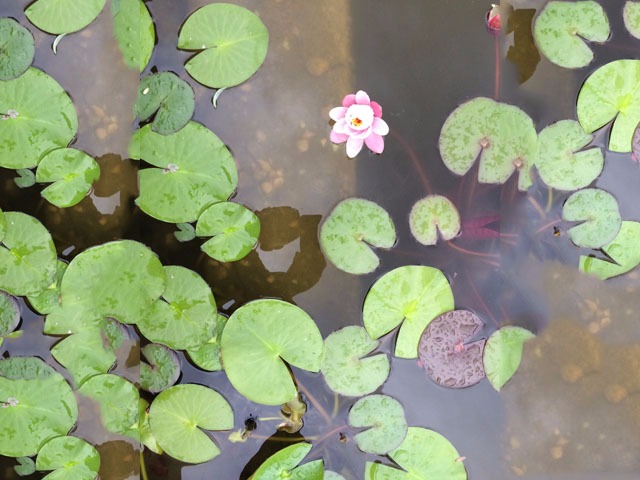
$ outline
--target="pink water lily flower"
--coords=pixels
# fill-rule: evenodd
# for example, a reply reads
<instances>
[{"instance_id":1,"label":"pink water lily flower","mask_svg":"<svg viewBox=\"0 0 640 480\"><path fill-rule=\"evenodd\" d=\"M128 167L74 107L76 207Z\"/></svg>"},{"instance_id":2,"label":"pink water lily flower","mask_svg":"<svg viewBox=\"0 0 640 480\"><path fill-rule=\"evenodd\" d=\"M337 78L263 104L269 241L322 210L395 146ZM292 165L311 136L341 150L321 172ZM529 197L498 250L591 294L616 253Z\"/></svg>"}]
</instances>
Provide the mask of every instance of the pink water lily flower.
<instances>
[{"instance_id":1,"label":"pink water lily flower","mask_svg":"<svg viewBox=\"0 0 640 480\"><path fill-rule=\"evenodd\" d=\"M338 144L346 141L346 151L349 158L354 158L361 150L364 144L375 153L382 153L384 146L383 136L389 133L389 128L387 124L382 118L382 108L377 102L371 101L367 93L361 90L354 94L345 96L340 107L332 108L329 113L330 118L335 121L330 136L331 141Z\"/></svg>"}]
</instances>

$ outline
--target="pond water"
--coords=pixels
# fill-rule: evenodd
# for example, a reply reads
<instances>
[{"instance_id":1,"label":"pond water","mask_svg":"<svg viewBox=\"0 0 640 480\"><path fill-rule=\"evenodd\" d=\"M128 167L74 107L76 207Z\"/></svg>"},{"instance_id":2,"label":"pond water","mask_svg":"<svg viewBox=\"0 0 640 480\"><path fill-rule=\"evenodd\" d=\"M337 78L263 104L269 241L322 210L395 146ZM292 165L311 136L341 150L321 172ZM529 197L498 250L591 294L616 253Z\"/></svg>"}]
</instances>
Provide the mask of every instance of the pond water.
<instances>
[{"instance_id":1,"label":"pond water","mask_svg":"<svg viewBox=\"0 0 640 480\"><path fill-rule=\"evenodd\" d=\"M478 184L476 166L462 178L451 174L440 159L437 140L445 118L462 102L481 95L519 106L532 117L538 131L554 121L575 117L577 93L590 72L611 60L636 56L637 46L622 26L622 0L605 2L613 33L608 43L594 47L596 61L582 70L561 69L538 55L531 37L530 20L544 2L523 0L503 5L510 16L502 35L490 35L483 22L490 6L482 1L399 2L328 0L309 2L243 0L234 2L258 13L271 32L267 61L248 82L223 92L214 110L211 91L189 77L182 66L191 54L176 50L178 29L190 13L209 2L202 0L155 0L146 3L154 19L158 40L150 65L159 71L173 71L193 86L196 94L195 120L211 128L233 152L240 178L234 200L257 212L262 224L259 247L236 263L220 263L201 253L199 242L179 243L172 234L176 226L154 220L135 207L137 164L125 158L134 120L131 112L139 77L121 64L107 9L85 30L62 39L55 57L50 48L53 37L38 31L23 16L29 0L0 3L0 17L13 16L34 33L37 49L34 65L50 73L70 94L78 111L80 128L75 146L97 157L103 174L91 195L76 206L62 211L41 199L38 187L20 191L13 182L15 172L0 168L0 207L4 211L19 210L39 218L52 234L61 259L70 260L86 248L119 238L139 240L158 254L163 265L182 265L199 273L210 284L221 312L229 314L248 301L268 297L291 301L312 315L324 336L345 325L362 325L362 305L366 292L380 275L403 264L429 265L443 270L452 285L456 306L474 311L485 321L484 337L503 325L519 325L539 334L526 345L520 369L499 394L487 381L463 390L443 389L429 380L415 360L392 359L391 374L380 391L401 401L409 425L431 428L447 437L463 457L470 479L635 479L640 475L640 330L635 326L640 316L639 270L604 282L578 272L578 256L591 252L573 245L566 234L568 224L561 220L562 204L569 194L550 190L538 179L527 193L519 192L514 177L502 185ZM145 451L145 467L151 479L245 479L273 452L303 437L316 443L307 460L323 458L326 466L349 480L363 478L365 460L380 461L380 457L359 452L345 418L355 399L334 396L320 375L292 369L309 407L303 429L294 435L276 431L277 421L261 421L245 443L231 443L223 431L212 434L224 454L205 464L190 465ZM318 226L340 200L357 196L377 202L392 215L399 235L395 248L380 252L381 266L376 272L355 278L325 262L317 239ZM381 156L363 150L356 159L347 159L343 146L329 142L329 109L360 88L381 104L390 130ZM485 239L464 230L460 238L428 248L418 244L411 235L407 219L412 205L430 192L445 195L455 202L464 223L485 218L500 236ZM103 480L137 478L138 452L125 438L104 433L89 404L75 433L101 446ZM606 153L605 168L595 185L616 195L623 219L640 220L640 170L629 154ZM278 417L279 408L252 404L234 390L223 372L208 373L196 368L181 354L182 381L215 387L233 406L237 430L250 418ZM24 337L3 344L3 356L38 355L58 369L48 349L59 339L41 335L42 320L22 303ZM135 381L140 369L130 360L140 352L135 339L119 354L118 373ZM12 459L0 460L0 477L15 478ZM391 353L394 337L387 335L380 349ZM594 143L605 147L607 129Z\"/></svg>"}]
</instances>

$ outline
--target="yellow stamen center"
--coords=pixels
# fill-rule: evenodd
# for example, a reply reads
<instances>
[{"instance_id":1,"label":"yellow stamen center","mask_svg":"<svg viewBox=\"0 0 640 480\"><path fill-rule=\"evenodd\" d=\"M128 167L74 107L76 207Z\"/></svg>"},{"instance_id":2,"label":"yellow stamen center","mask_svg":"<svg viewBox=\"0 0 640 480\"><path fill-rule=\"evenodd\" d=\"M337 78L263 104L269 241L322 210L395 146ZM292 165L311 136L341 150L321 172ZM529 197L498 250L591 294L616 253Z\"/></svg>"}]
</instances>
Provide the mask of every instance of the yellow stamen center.
<instances>
[{"instance_id":1,"label":"yellow stamen center","mask_svg":"<svg viewBox=\"0 0 640 480\"><path fill-rule=\"evenodd\" d=\"M351 120L351 125L355 127L359 127L361 126L363 122L360 118L356 117Z\"/></svg>"}]
</instances>

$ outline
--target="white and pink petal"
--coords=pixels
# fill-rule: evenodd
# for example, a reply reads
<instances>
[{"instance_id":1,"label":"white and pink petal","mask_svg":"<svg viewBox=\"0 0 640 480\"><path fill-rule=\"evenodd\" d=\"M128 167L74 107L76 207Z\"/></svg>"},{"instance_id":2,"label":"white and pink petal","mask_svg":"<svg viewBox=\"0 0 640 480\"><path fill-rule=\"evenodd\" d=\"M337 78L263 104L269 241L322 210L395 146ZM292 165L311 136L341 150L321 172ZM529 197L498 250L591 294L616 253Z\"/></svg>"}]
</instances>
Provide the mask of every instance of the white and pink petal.
<instances>
[{"instance_id":1,"label":"white and pink petal","mask_svg":"<svg viewBox=\"0 0 640 480\"><path fill-rule=\"evenodd\" d=\"M364 140L360 138L348 137L346 145L346 153L349 158L354 158L361 150L363 146Z\"/></svg>"}]
</instances>

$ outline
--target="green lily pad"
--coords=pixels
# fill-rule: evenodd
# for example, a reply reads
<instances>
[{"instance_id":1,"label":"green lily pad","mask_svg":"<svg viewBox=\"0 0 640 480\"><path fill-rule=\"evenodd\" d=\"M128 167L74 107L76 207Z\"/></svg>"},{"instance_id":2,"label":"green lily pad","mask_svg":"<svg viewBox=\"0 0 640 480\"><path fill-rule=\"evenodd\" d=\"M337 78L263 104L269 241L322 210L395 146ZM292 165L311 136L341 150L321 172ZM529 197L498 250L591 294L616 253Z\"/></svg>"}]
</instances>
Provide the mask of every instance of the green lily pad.
<instances>
[{"instance_id":1,"label":"green lily pad","mask_svg":"<svg viewBox=\"0 0 640 480\"><path fill-rule=\"evenodd\" d=\"M181 384L163 391L155 398L150 407L149 420L152 432L161 448L171 456L181 461L191 463L199 463L208 461L218 455L220 451L213 441L200 428L208 430L228 430L233 428L234 422L232 409L224 398L217 392L207 387L191 384Z\"/></svg>"},{"instance_id":2,"label":"green lily pad","mask_svg":"<svg viewBox=\"0 0 640 480\"><path fill-rule=\"evenodd\" d=\"M360 450L369 453L383 455L399 447L407 435L408 428L402 405L394 398L384 395L369 395L358 400L349 411L348 422L351 427L372 427L364 431L356 434L354 438Z\"/></svg>"},{"instance_id":3,"label":"green lily pad","mask_svg":"<svg viewBox=\"0 0 640 480\"><path fill-rule=\"evenodd\" d=\"M372 251L371 246L386 249L393 247L396 241L396 233L394 224L388 213L380 206L370 201L357 198L352 198L343 201L338 204L322 224L320 231L320 244L324 254L329 261L340 270L357 275L369 273L375 270L378 266L380 261L376 254Z\"/></svg>"},{"instance_id":4,"label":"green lily pad","mask_svg":"<svg viewBox=\"0 0 640 480\"><path fill-rule=\"evenodd\" d=\"M78 412L77 405L72 389L62 376L38 358L30 357L14 357L0 361L0 401L3 405L0 409L0 455L15 457L35 455L44 443L50 439L62 435L66 435L76 422Z\"/></svg>"},{"instance_id":5,"label":"green lily pad","mask_svg":"<svg viewBox=\"0 0 640 480\"><path fill-rule=\"evenodd\" d=\"M43 471L55 470L43 478L49 480L65 480L69 479L80 480L93 480L97 477L100 466L100 454L94 447L85 441L79 438L71 436L61 436L48 441L39 451L36 461L36 470Z\"/></svg>"},{"instance_id":6,"label":"green lily pad","mask_svg":"<svg viewBox=\"0 0 640 480\"><path fill-rule=\"evenodd\" d=\"M592 136L585 133L579 123L573 120L563 120L546 127L539 135L539 154L536 166L541 178L547 185L559 190L576 190L588 186L600 175L604 166L604 157L600 148L596 147L576 152L591 142Z\"/></svg>"},{"instance_id":7,"label":"green lily pad","mask_svg":"<svg viewBox=\"0 0 640 480\"><path fill-rule=\"evenodd\" d=\"M640 120L640 60L616 60L599 68L589 76L583 85L579 93L577 103L577 116L586 133L592 133L614 120L609 139L609 150L626 153L631 151L633 134Z\"/></svg>"},{"instance_id":8,"label":"green lily pad","mask_svg":"<svg viewBox=\"0 0 640 480\"><path fill-rule=\"evenodd\" d=\"M113 20L114 35L127 66L142 72L149 62L154 49L155 39L155 28L150 14L143 0L111 0L111 13Z\"/></svg>"},{"instance_id":9,"label":"green lily pad","mask_svg":"<svg viewBox=\"0 0 640 480\"><path fill-rule=\"evenodd\" d=\"M256 245L260 232L260 221L254 213L242 205L232 202L221 202L208 207L200 216L196 225L196 235L201 237L208 236L214 237L204 243L200 248L209 256L221 262L233 262L245 257Z\"/></svg>"},{"instance_id":10,"label":"green lily pad","mask_svg":"<svg viewBox=\"0 0 640 480\"><path fill-rule=\"evenodd\" d=\"M325 480L326 478L324 474L324 464L323 459L319 459L304 464L297 467L292 470L290 478L292 480Z\"/></svg>"},{"instance_id":11,"label":"green lily pad","mask_svg":"<svg viewBox=\"0 0 640 480\"><path fill-rule=\"evenodd\" d=\"M258 16L245 8L236 5L221 3L205 5L193 13L185 22L180 31L178 42L178 49L199 52L184 65L188 73L197 81L211 88L225 88L240 84L253 75L262 64L266 56L269 37L268 30Z\"/></svg>"},{"instance_id":12,"label":"green lily pad","mask_svg":"<svg viewBox=\"0 0 640 480\"><path fill-rule=\"evenodd\" d=\"M163 452L162 448L157 444L155 437L151 431L149 420L149 403L143 398L139 398L139 420L138 427L140 440L145 446L155 453L161 455Z\"/></svg>"},{"instance_id":13,"label":"green lily pad","mask_svg":"<svg viewBox=\"0 0 640 480\"><path fill-rule=\"evenodd\" d=\"M321 369L327 383L334 392L348 396L362 396L371 393L381 386L388 377L390 370L390 365L386 353L381 353L368 357L364 357L379 346L379 342L370 338L365 329L359 326L347 326L329 335L325 340Z\"/></svg>"},{"instance_id":14,"label":"green lily pad","mask_svg":"<svg viewBox=\"0 0 640 480\"><path fill-rule=\"evenodd\" d=\"M50 313L60 307L60 286L62 278L67 269L68 264L60 260L57 260L56 265L56 274L53 282L45 289L35 294L28 295L27 298L32 308L37 312L45 315Z\"/></svg>"},{"instance_id":15,"label":"green lily pad","mask_svg":"<svg viewBox=\"0 0 640 480\"><path fill-rule=\"evenodd\" d=\"M166 290L162 294L162 298L154 302L148 310L137 320L138 327L144 336L152 342L163 344L174 349L184 349L200 346L213 336L216 323L217 307L210 287L199 275L191 270L178 266L165 266L164 270L166 274L167 282Z\"/></svg>"},{"instance_id":16,"label":"green lily pad","mask_svg":"<svg viewBox=\"0 0 640 480\"><path fill-rule=\"evenodd\" d=\"M190 85L172 72L163 72L145 76L139 84L137 98L134 108L134 112L142 121L147 119L156 113L151 127L153 131L163 135L172 134L183 128L189 121L193 115L195 107L195 95Z\"/></svg>"},{"instance_id":17,"label":"green lily pad","mask_svg":"<svg viewBox=\"0 0 640 480\"><path fill-rule=\"evenodd\" d=\"M153 393L157 393L170 387L175 384L180 375L180 363L178 357L174 351L162 345L156 344L149 344L142 348L142 353L149 363L140 362L140 384L143 389Z\"/></svg>"},{"instance_id":18,"label":"green lily pad","mask_svg":"<svg viewBox=\"0 0 640 480\"><path fill-rule=\"evenodd\" d=\"M222 370L222 365L220 359L220 341L223 329L226 324L227 318L222 315L218 314L216 318L216 326L214 330L214 335L205 343L199 346L187 349L186 351L189 358L197 367L207 371L215 371Z\"/></svg>"},{"instance_id":19,"label":"green lily pad","mask_svg":"<svg viewBox=\"0 0 640 480\"><path fill-rule=\"evenodd\" d=\"M567 68L580 68L589 64L593 59L594 55L591 49L586 45L584 40L595 42L605 42L609 38L610 30L608 18L602 7L597 2L589 0L572 2L564 1L549 1L536 19L533 28L533 34L539 51L554 64Z\"/></svg>"},{"instance_id":20,"label":"green lily pad","mask_svg":"<svg viewBox=\"0 0 640 480\"><path fill-rule=\"evenodd\" d=\"M104 7L106 0L84 0L80 3L75 0L38 0L33 3L25 10L25 14L31 23L40 29L48 33L57 35L70 33L78 31L84 28L96 19L98 15Z\"/></svg>"},{"instance_id":21,"label":"green lily pad","mask_svg":"<svg viewBox=\"0 0 640 480\"><path fill-rule=\"evenodd\" d=\"M250 478L253 480L270 480L280 478L296 479L293 473L296 467L309 452L313 446L309 443L301 442L287 447L279 451L272 455L264 462L259 467ZM307 477L299 477L295 480L323 480L322 471L319 476L313 473Z\"/></svg>"},{"instance_id":22,"label":"green lily pad","mask_svg":"<svg viewBox=\"0 0 640 480\"><path fill-rule=\"evenodd\" d=\"M315 372L320 370L323 341L317 326L310 316L298 307L283 301L272 299L263 299L247 303L235 311L227 322L221 337L221 355L225 371L230 381L237 391L253 402L268 405L281 405L295 398L298 392L285 362L302 369Z\"/></svg>"},{"instance_id":23,"label":"green lily pad","mask_svg":"<svg viewBox=\"0 0 640 480\"><path fill-rule=\"evenodd\" d=\"M623 221L620 230L614 239L608 244L602 247L602 251L617 263L612 263L608 261L595 258L588 256L581 256L579 267L583 272L592 274L602 279L605 279L626 273L633 269L640 264L640 223L632 221Z\"/></svg>"},{"instance_id":24,"label":"green lily pad","mask_svg":"<svg viewBox=\"0 0 640 480\"><path fill-rule=\"evenodd\" d=\"M0 289L17 296L27 295L37 293L47 288L53 281L55 275L57 256L56 250L51 236L47 229L35 218L20 212L7 212L4 214L7 224L7 230L0 246Z\"/></svg>"},{"instance_id":25,"label":"green lily pad","mask_svg":"<svg viewBox=\"0 0 640 480\"><path fill-rule=\"evenodd\" d=\"M30 475L34 473L36 469L34 460L30 457L18 457L16 459L19 464L14 466L14 471L20 476L26 476Z\"/></svg>"},{"instance_id":26,"label":"green lily pad","mask_svg":"<svg viewBox=\"0 0 640 480\"><path fill-rule=\"evenodd\" d=\"M15 169L30 168L36 166L42 157L53 149L66 147L76 134L77 128L77 115L69 96L54 79L38 69L29 68L24 74L15 79L0 83L0 163L0 167Z\"/></svg>"},{"instance_id":27,"label":"green lily pad","mask_svg":"<svg viewBox=\"0 0 640 480\"><path fill-rule=\"evenodd\" d=\"M395 355L402 358L418 358L418 344L423 331L430 322L439 315L454 308L454 300L451 288L444 274L438 269L426 266L403 266L390 271L378 279L370 289L364 301L363 312L364 325L371 338L376 339L388 333L401 324L396 343Z\"/></svg>"},{"instance_id":28,"label":"green lily pad","mask_svg":"<svg viewBox=\"0 0 640 480\"><path fill-rule=\"evenodd\" d=\"M205 127L194 122L189 122L184 128L171 135L161 135L151 130L151 125L147 125L134 133L129 152L130 157L134 159L142 159L158 168L147 168L139 171L140 195L136 202L146 214L163 221L173 223L193 222L198 218L205 208L214 203L227 200L237 187L237 169L231 154L218 137Z\"/></svg>"},{"instance_id":29,"label":"green lily pad","mask_svg":"<svg viewBox=\"0 0 640 480\"><path fill-rule=\"evenodd\" d=\"M410 211L409 222L412 234L417 241L424 245L436 245L438 238L438 231L443 240L447 241L453 239L459 234L461 226L460 217L457 209L453 203L446 197L439 195L430 195L415 203Z\"/></svg>"},{"instance_id":30,"label":"green lily pad","mask_svg":"<svg viewBox=\"0 0 640 480\"><path fill-rule=\"evenodd\" d=\"M518 170L518 188L523 191L528 189L532 184L530 171L537 157L537 134L533 122L529 116L517 107L492 100L488 98L479 97L462 104L448 116L442 128L439 140L440 153L445 165L449 170L458 175L466 174L480 155L478 179L482 183L505 183L514 171Z\"/></svg>"},{"instance_id":31,"label":"green lily pad","mask_svg":"<svg viewBox=\"0 0 640 480\"><path fill-rule=\"evenodd\" d=\"M3 211L0 208L0 242L1 242L6 234L7 225L6 223L6 219Z\"/></svg>"},{"instance_id":32,"label":"green lily pad","mask_svg":"<svg viewBox=\"0 0 640 480\"><path fill-rule=\"evenodd\" d=\"M2 343L2 337L14 331L18 326L21 317L19 304L15 298L9 295L4 292L0 291L0 346Z\"/></svg>"},{"instance_id":33,"label":"green lily pad","mask_svg":"<svg viewBox=\"0 0 640 480\"><path fill-rule=\"evenodd\" d=\"M618 203L614 197L606 191L594 188L580 190L574 193L566 200L563 206L562 215L564 220L575 222L581 221L582 223L569 229L568 233L573 243L581 247L597 249L612 241L619 232L621 225L621 217L619 212Z\"/></svg>"},{"instance_id":34,"label":"green lily pad","mask_svg":"<svg viewBox=\"0 0 640 480\"><path fill-rule=\"evenodd\" d=\"M0 81L10 80L23 74L32 64L35 52L35 45L33 36L30 31L11 18L0 18L0 44L2 47L0 50Z\"/></svg>"},{"instance_id":35,"label":"green lily pad","mask_svg":"<svg viewBox=\"0 0 640 480\"><path fill-rule=\"evenodd\" d=\"M623 13L623 17L625 26L631 35L636 38L640 39L640 2L634 1L627 1L624 6Z\"/></svg>"},{"instance_id":36,"label":"green lily pad","mask_svg":"<svg viewBox=\"0 0 640 480\"><path fill-rule=\"evenodd\" d=\"M44 156L38 165L36 173L36 181L42 183L54 183L42 190L41 195L51 203L61 208L69 207L77 204L87 195L93 183L100 178L100 168L98 164L92 157L81 151L71 148L61 148L50 152Z\"/></svg>"},{"instance_id":37,"label":"green lily pad","mask_svg":"<svg viewBox=\"0 0 640 480\"><path fill-rule=\"evenodd\" d=\"M487 341L484 349L483 358L484 369L486 376L494 388L499 391L515 373L520 365L524 342L536 337L533 333L523 328L514 326L506 326L494 332Z\"/></svg>"},{"instance_id":38,"label":"green lily pad","mask_svg":"<svg viewBox=\"0 0 640 480\"><path fill-rule=\"evenodd\" d=\"M19 169L15 172L19 175L14 179L14 183L20 188L23 189L28 188L36 184L35 176L34 172L29 169Z\"/></svg>"}]
</instances>

